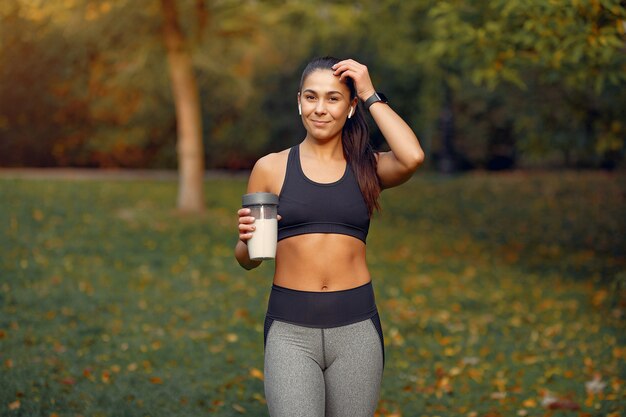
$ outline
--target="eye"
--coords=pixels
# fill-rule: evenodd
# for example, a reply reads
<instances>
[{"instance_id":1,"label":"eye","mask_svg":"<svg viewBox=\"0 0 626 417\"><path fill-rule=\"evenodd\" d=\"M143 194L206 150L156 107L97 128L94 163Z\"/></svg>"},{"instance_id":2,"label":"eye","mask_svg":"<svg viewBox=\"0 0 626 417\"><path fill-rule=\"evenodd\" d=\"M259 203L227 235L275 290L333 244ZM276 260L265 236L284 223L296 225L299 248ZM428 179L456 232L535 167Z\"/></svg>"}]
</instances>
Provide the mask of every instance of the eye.
<instances>
[{"instance_id":1,"label":"eye","mask_svg":"<svg viewBox=\"0 0 626 417\"><path fill-rule=\"evenodd\" d=\"M305 99L308 100L314 100L315 98L315 96L311 95L305 95Z\"/></svg>"},{"instance_id":2,"label":"eye","mask_svg":"<svg viewBox=\"0 0 626 417\"><path fill-rule=\"evenodd\" d=\"M329 99L329 101L334 102L338 102L340 100L339 97L333 96L332 95Z\"/></svg>"}]
</instances>

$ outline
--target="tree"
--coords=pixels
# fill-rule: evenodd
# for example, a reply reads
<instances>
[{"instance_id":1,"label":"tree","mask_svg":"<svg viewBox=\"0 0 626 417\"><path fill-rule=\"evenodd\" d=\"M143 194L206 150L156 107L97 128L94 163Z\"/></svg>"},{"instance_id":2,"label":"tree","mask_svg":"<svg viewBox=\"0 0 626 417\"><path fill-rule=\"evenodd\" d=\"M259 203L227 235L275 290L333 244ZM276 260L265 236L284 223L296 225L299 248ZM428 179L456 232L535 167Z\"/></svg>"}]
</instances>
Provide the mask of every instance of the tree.
<instances>
[{"instance_id":1,"label":"tree","mask_svg":"<svg viewBox=\"0 0 626 417\"><path fill-rule=\"evenodd\" d=\"M202 137L194 146L208 168L248 169L261 154L285 148L303 134L293 103L302 64L313 56L326 54L359 59L370 67L375 85L391 97L393 106L416 130L432 164L437 154L457 162L467 159L476 166L503 166L496 157L508 155L523 163L559 161L574 165L607 166L623 157L626 129L625 3L615 0L466 0L365 0L357 3L347 0L267 0L262 2L238 0L55 1L6 0L0 3L0 163L62 166L175 168L182 151L175 138L183 138L182 106L177 105L180 91L187 91L188 102L208 103L187 114L199 124L184 131ZM174 73L165 71L165 63L177 62L170 51L187 53L187 67L195 77L196 87L174 88ZM385 147L384 141L373 124L372 134L375 146ZM166 9L172 17L166 32Z\"/></svg>"},{"instance_id":2,"label":"tree","mask_svg":"<svg viewBox=\"0 0 626 417\"><path fill-rule=\"evenodd\" d=\"M200 211L204 208L203 191L204 161L204 152L203 148L200 105L197 84L193 70L190 54L186 44L184 35L179 25L175 0L161 0L161 4L163 16L163 35L167 53L169 70L176 110L177 128L178 136L177 147L179 166L179 177L178 208L185 211Z\"/></svg>"},{"instance_id":3,"label":"tree","mask_svg":"<svg viewBox=\"0 0 626 417\"><path fill-rule=\"evenodd\" d=\"M620 110L605 104L606 97L612 103L619 99L619 92L626 84L626 56L625 52L626 6L618 0L566 1L517 0L467 1L454 0L432 2L428 16L428 36L419 42L416 58L434 77L441 76L457 91L468 82L484 86L492 93L497 90L511 92L505 100L521 113L511 113L512 129L526 139L523 148L530 152L546 149L562 149L566 163L571 159L571 153L578 151L582 155L623 149L626 129L618 122L621 118Z\"/></svg>"}]
</instances>

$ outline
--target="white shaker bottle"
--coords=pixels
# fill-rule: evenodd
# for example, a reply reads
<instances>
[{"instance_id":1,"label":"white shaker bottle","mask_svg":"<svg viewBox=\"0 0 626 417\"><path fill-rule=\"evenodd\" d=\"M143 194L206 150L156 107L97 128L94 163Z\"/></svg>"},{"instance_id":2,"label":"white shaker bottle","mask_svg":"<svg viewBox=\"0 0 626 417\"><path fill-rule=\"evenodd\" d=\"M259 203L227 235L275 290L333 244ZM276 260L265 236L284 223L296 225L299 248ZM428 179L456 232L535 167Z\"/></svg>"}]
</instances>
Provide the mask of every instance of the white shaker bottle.
<instances>
[{"instance_id":1,"label":"white shaker bottle","mask_svg":"<svg viewBox=\"0 0 626 417\"><path fill-rule=\"evenodd\" d=\"M266 260L275 258L277 241L277 215L278 197L276 194L264 192L257 192L243 195L242 200L242 206L250 209L250 216L255 218L254 224L255 229L252 233L252 237L247 243L249 256L251 260Z\"/></svg>"}]
</instances>

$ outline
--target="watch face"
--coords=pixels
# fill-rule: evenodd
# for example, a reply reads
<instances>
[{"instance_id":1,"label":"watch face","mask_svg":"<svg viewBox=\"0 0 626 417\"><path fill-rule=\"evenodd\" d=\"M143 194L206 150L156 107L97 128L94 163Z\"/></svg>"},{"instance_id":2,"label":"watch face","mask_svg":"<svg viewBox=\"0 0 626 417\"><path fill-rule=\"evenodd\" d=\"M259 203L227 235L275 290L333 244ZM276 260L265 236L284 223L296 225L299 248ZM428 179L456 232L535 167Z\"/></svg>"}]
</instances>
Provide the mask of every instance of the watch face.
<instances>
[{"instance_id":1,"label":"watch face","mask_svg":"<svg viewBox=\"0 0 626 417\"><path fill-rule=\"evenodd\" d=\"M388 101L387 97L382 93L376 93L379 98L379 100L385 103L389 102Z\"/></svg>"}]
</instances>

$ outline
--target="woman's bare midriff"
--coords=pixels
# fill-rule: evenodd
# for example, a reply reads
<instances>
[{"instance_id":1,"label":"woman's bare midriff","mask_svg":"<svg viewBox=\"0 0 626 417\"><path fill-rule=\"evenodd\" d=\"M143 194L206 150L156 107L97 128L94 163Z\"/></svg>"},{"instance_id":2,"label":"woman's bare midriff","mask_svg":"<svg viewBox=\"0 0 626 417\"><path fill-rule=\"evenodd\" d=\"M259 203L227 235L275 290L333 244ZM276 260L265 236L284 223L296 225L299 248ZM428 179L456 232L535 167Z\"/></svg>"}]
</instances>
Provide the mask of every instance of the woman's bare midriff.
<instances>
[{"instance_id":1,"label":"woman's bare midriff","mask_svg":"<svg viewBox=\"0 0 626 417\"><path fill-rule=\"evenodd\" d=\"M286 238L278 242L274 280L275 285L303 291L336 291L354 288L370 282L370 276L366 262L366 246L361 240L347 235L315 233L313 234L305 234Z\"/></svg>"}]
</instances>

